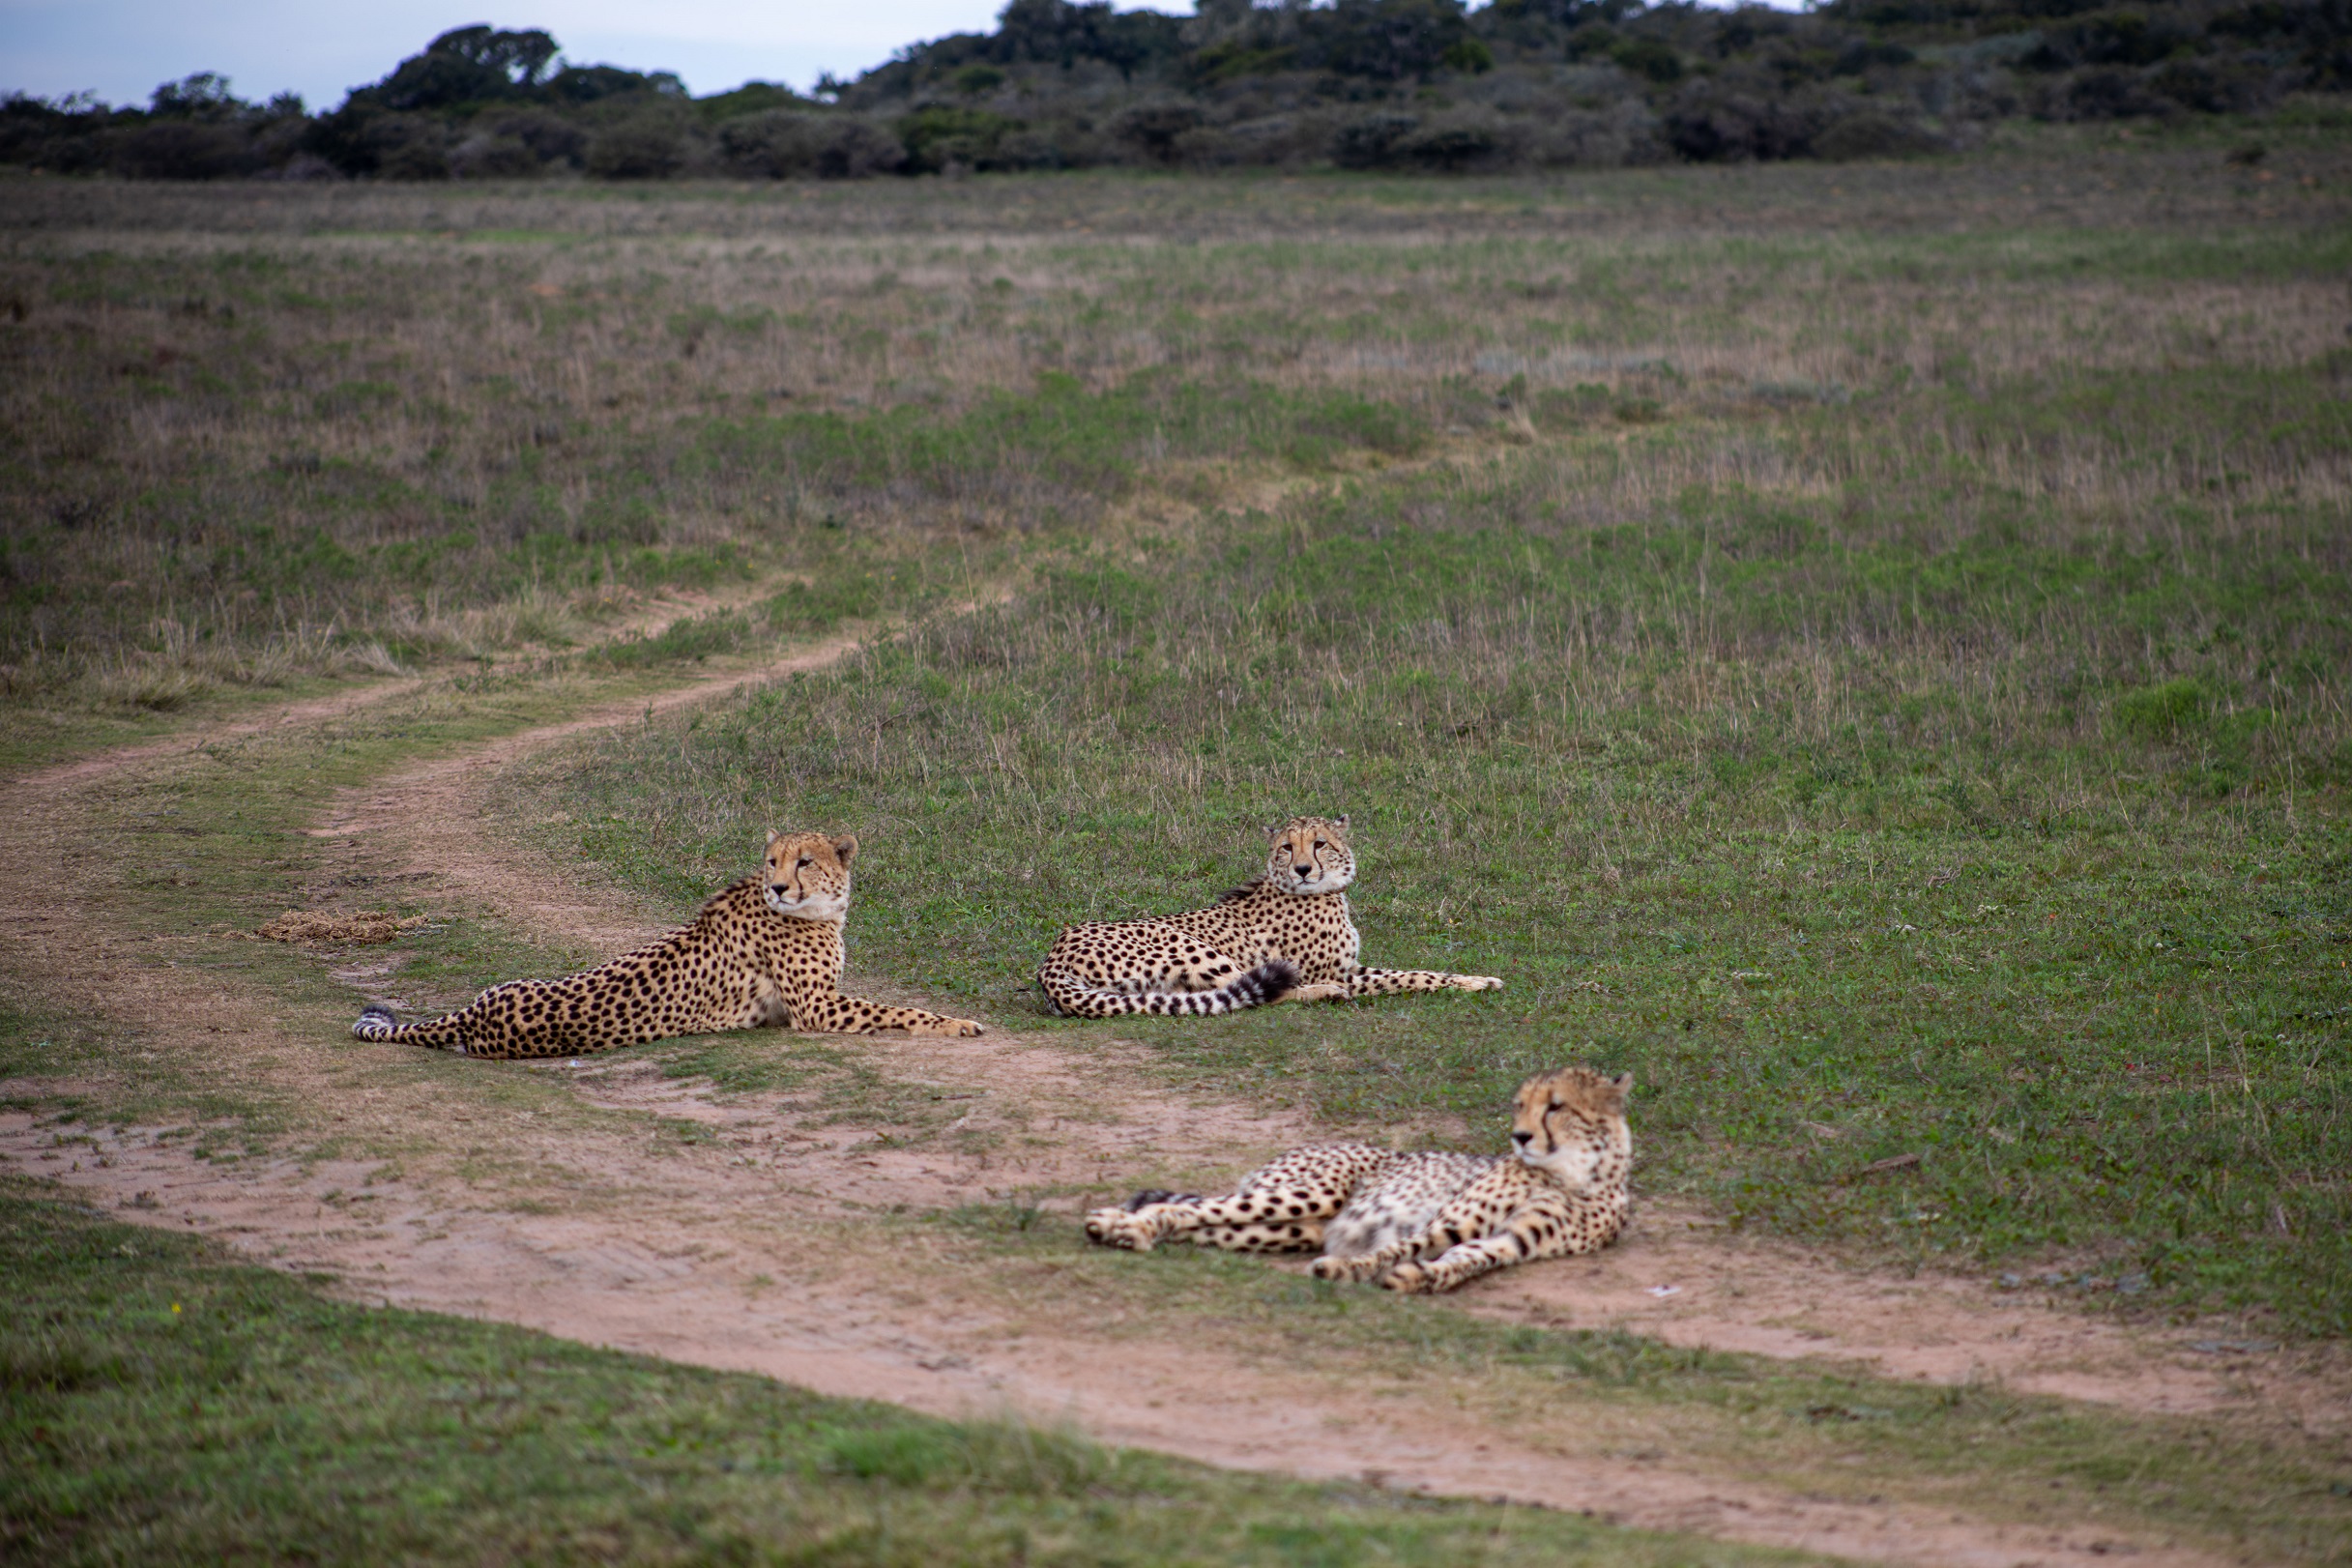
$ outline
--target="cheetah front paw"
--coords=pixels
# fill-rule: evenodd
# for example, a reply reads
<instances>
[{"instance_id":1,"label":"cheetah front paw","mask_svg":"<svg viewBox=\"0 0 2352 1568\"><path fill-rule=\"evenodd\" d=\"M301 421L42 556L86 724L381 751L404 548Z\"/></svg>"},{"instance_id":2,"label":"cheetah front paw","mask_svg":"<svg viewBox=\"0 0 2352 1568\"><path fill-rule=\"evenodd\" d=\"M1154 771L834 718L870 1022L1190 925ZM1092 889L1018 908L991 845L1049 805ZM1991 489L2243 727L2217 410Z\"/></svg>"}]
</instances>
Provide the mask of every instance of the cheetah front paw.
<instances>
[{"instance_id":1,"label":"cheetah front paw","mask_svg":"<svg viewBox=\"0 0 2352 1568\"><path fill-rule=\"evenodd\" d=\"M1500 977L1482 975L1458 974L1451 977L1450 983L1455 989L1473 992L1504 989L1504 981Z\"/></svg>"},{"instance_id":2,"label":"cheetah front paw","mask_svg":"<svg viewBox=\"0 0 2352 1568\"><path fill-rule=\"evenodd\" d=\"M1379 1282L1383 1289L1402 1293L1430 1293L1437 1288L1435 1278L1425 1265L1416 1262L1405 1262L1389 1271Z\"/></svg>"},{"instance_id":3,"label":"cheetah front paw","mask_svg":"<svg viewBox=\"0 0 2352 1568\"><path fill-rule=\"evenodd\" d=\"M1287 1002L1306 1003L1344 1000L1350 995L1349 987L1343 982L1314 982L1300 985L1285 995L1283 1001Z\"/></svg>"},{"instance_id":4,"label":"cheetah front paw","mask_svg":"<svg viewBox=\"0 0 2352 1568\"><path fill-rule=\"evenodd\" d=\"M951 1018L941 1018L937 1023L924 1026L914 1031L919 1034L945 1037L965 1037L977 1036L984 1033L984 1028L977 1020Z\"/></svg>"},{"instance_id":5,"label":"cheetah front paw","mask_svg":"<svg viewBox=\"0 0 2352 1568\"><path fill-rule=\"evenodd\" d=\"M1371 1271L1363 1258L1325 1255L1316 1258L1310 1268L1311 1275L1320 1280L1346 1282L1362 1279Z\"/></svg>"},{"instance_id":6,"label":"cheetah front paw","mask_svg":"<svg viewBox=\"0 0 2352 1568\"><path fill-rule=\"evenodd\" d=\"M1155 1239L1148 1226L1138 1223L1136 1214L1121 1206L1109 1206L1089 1212L1085 1219L1085 1232L1089 1241L1102 1245L1142 1252L1152 1250Z\"/></svg>"}]
</instances>

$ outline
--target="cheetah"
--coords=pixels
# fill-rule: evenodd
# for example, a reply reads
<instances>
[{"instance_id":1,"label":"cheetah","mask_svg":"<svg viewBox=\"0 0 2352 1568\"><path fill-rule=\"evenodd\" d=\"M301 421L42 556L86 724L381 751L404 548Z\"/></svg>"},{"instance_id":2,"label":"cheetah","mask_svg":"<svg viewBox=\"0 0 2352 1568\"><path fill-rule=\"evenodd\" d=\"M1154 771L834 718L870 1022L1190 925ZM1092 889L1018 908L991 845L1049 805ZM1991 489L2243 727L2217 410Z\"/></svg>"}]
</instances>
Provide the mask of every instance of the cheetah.
<instances>
[{"instance_id":1,"label":"cheetah","mask_svg":"<svg viewBox=\"0 0 2352 1568\"><path fill-rule=\"evenodd\" d=\"M1355 861L1345 838L1349 818L1297 817L1271 831L1265 869L1251 882L1225 894L1211 907L1172 916L1082 924L1062 931L1036 973L1050 1009L1061 1015L1097 1018L1127 1014L1205 1015L1279 1002L1315 1002L1417 991L1500 989L1500 977L1363 967L1345 890L1355 878Z\"/></svg>"},{"instance_id":2,"label":"cheetah","mask_svg":"<svg viewBox=\"0 0 2352 1568\"><path fill-rule=\"evenodd\" d=\"M859 1033L897 1029L922 1035L972 1036L983 1032L979 1022L846 997L839 989L856 837L769 833L764 869L711 897L692 921L656 941L576 975L554 981L517 980L491 987L465 1008L432 1021L400 1025L389 1007L370 1003L352 1029L360 1039L447 1049L468 1057L503 1060L582 1055L672 1036L774 1026L813 1032Z\"/></svg>"},{"instance_id":3,"label":"cheetah","mask_svg":"<svg viewBox=\"0 0 2352 1568\"><path fill-rule=\"evenodd\" d=\"M1311 1268L1318 1279L1378 1282L1389 1291L1436 1293L1525 1260L1592 1253L1617 1237L1628 1219L1632 1145L1625 1105L1634 1079L1572 1066L1530 1077L1516 1090L1513 1121L1514 1155L1496 1157L1436 1152L1395 1153L1361 1144L1325 1145L1292 1151L1244 1178L1232 1195L1211 1198L1148 1191L1086 1216L1086 1234L1093 1242L1144 1252L1167 1238L1248 1252L1321 1252Z\"/></svg>"}]
</instances>

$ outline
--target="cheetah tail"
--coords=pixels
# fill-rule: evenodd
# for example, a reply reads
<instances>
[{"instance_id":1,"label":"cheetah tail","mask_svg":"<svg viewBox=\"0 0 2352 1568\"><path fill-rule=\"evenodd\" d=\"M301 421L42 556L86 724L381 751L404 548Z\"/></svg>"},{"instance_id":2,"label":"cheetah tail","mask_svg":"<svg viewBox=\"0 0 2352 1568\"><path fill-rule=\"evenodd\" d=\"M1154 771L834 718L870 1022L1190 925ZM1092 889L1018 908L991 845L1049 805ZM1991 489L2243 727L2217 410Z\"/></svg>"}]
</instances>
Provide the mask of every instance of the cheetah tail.
<instances>
[{"instance_id":1,"label":"cheetah tail","mask_svg":"<svg viewBox=\"0 0 2352 1568\"><path fill-rule=\"evenodd\" d=\"M1138 1192L1118 1206L1128 1212L1137 1212L1148 1205L1171 1203L1183 1204L1196 1204L1201 1202L1200 1196L1193 1194L1180 1194L1159 1189L1145 1189Z\"/></svg>"},{"instance_id":2,"label":"cheetah tail","mask_svg":"<svg viewBox=\"0 0 2352 1568\"><path fill-rule=\"evenodd\" d=\"M1238 975L1211 995L1232 997L1230 1005L1234 1008L1276 1003L1301 984L1302 976L1298 969L1288 961L1277 959L1260 965Z\"/></svg>"},{"instance_id":3,"label":"cheetah tail","mask_svg":"<svg viewBox=\"0 0 2352 1568\"><path fill-rule=\"evenodd\" d=\"M1063 1016L1102 1018L1137 1014L1190 1016L1220 1014L1278 1002L1301 983L1300 972L1287 961L1273 960L1233 976L1223 984L1208 991L1130 993L1096 989L1051 962L1039 970L1037 978L1055 1011Z\"/></svg>"},{"instance_id":4,"label":"cheetah tail","mask_svg":"<svg viewBox=\"0 0 2352 1568\"><path fill-rule=\"evenodd\" d=\"M375 1043L399 1043L464 1053L464 1030L454 1023L457 1014L427 1022L400 1025L391 1009L380 1003L368 1003L350 1031L357 1038Z\"/></svg>"}]
</instances>

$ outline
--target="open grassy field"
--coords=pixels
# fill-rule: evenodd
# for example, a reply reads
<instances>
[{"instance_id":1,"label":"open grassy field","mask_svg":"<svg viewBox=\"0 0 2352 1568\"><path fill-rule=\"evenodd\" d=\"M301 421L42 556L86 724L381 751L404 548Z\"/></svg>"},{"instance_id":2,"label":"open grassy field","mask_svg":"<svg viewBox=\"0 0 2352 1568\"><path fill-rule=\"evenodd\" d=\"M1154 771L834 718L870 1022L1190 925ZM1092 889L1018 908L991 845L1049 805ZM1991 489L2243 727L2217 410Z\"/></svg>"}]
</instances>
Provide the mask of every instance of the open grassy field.
<instances>
[{"instance_id":1,"label":"open grassy field","mask_svg":"<svg viewBox=\"0 0 2352 1568\"><path fill-rule=\"evenodd\" d=\"M0 761L13 768L216 722L272 697L425 675L417 706L354 723L315 755L219 751L229 767L109 797L128 912L144 939L264 919L319 871L304 825L391 763L845 627L868 638L848 661L579 742L500 781L502 819L568 866L682 909L747 867L766 827L859 833L857 966L1079 1054L1139 1040L1158 1083L1358 1128L1439 1123L1481 1148L1512 1083L1562 1059L1636 1071L1641 1186L1839 1259L1970 1271L2133 1319L2214 1312L2288 1342L2352 1327L2352 351L2343 288L2352 156L2335 136L2268 130L2260 165L2227 162L2228 130L2172 135L2037 130L1962 163L1638 171L1562 181L987 179L829 189L174 189L22 182L0 232ZM1341 1560L1370 1536L1404 1561L1557 1559L1491 1510L1363 1523L1364 1497L1233 1480L1064 1440L907 1419L509 1334L384 1316L12 1198L9 1272L44 1281L8 1319L15 1536L107 1558L136 1529L189 1556L265 1540L223 1511L203 1447L281 1407L306 1412L266 1485L298 1543L334 1542L346 1484L302 1456L355 1441L408 1473L366 1495L438 1558L562 1520L561 1540L692 1561L804 1527L809 1560L915 1560L967 1548L1017 1560ZM1349 812L1367 961L1504 974L1505 992L1108 1028L1044 1018L1029 973L1060 924L1193 907L1255 870L1269 822ZM2056 1452L2100 1453L2102 1484L2178 1473L2178 1517L2233 1540L2232 1474L2316 1475L2257 1556L2321 1559L2341 1537L2319 1449L2181 1460L2203 1440L1894 1388L1790 1400L1911 1411L1929 1437L1878 1455L1888 1472L2027 1475ZM304 1122L266 1084L225 1087L64 1017L14 980L1 1060L17 1105L135 1119L161 1106L268 1147ZM1240 1264L1091 1259L1104 1298L1259 1329L1281 1291ZM406 984L447 1002L557 954L457 921L404 941ZM675 1069L750 1090L839 1069L827 1052L762 1038L654 1049ZM298 953L175 958L321 1013L351 988ZM463 1382L529 1457L530 1506L470 1491ZM1021 1270L1055 1242L996 1209L908 1219ZM1693 1359L1668 1379L1690 1410L1746 1409L1742 1364ZM244 1315L193 1346L139 1314L200 1286ZM1465 1365L1587 1352L1478 1328ZM581 1485L565 1455L627 1449L660 1471ZM1595 1560L1687 1559L1688 1546L1598 1530ZM383 1410L355 1428L325 1391L359 1378ZM1332 1314L1306 1359L1370 1332ZM896 1105L860 1078L842 1116Z\"/></svg>"},{"instance_id":2,"label":"open grassy field","mask_svg":"<svg viewBox=\"0 0 2352 1568\"><path fill-rule=\"evenodd\" d=\"M830 188L157 188L17 179L1 256L0 657L9 697L161 709L218 690L578 639L644 592L823 571L824 590L785 617L800 626L905 596L889 570L910 556L920 583L967 580L994 541L1101 539L1105 510L1198 512L1256 494L1236 479L1327 474L1499 437L1665 411L1775 430L1818 403L2004 389L2018 378L2177 367L2233 409L2220 384L2308 363L2342 328L2323 272L2343 260L2341 165L2331 132L2273 128L2258 170L2222 161L2236 132L2220 126L2165 140L2053 131L2006 154L1941 165L1682 170L1564 181L1075 179ZM2222 447L2141 454L2115 503L2164 489L2270 485L2321 433L2258 455L2227 416L2183 413ZM1627 481L1639 508L1677 486L1732 478L1687 442ZM1989 428L1995 472L2053 431Z\"/></svg>"}]
</instances>

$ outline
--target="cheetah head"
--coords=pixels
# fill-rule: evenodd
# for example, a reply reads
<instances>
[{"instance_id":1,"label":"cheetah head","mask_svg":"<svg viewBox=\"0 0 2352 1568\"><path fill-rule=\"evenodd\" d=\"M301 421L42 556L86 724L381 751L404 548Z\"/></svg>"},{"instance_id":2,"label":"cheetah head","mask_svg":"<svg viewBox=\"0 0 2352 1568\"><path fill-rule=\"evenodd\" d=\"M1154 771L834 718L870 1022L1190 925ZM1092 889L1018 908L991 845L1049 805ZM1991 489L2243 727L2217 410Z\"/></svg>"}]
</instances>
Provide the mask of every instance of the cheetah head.
<instances>
[{"instance_id":1,"label":"cheetah head","mask_svg":"<svg viewBox=\"0 0 2352 1568\"><path fill-rule=\"evenodd\" d=\"M1298 817L1271 830L1265 880L1277 890L1297 895L1314 895L1337 892L1351 885L1355 872L1354 862L1344 837L1350 820L1344 815L1329 819Z\"/></svg>"},{"instance_id":2,"label":"cheetah head","mask_svg":"<svg viewBox=\"0 0 2352 1568\"><path fill-rule=\"evenodd\" d=\"M766 848L763 891L768 906L787 917L836 922L846 917L851 886L850 865L858 848L856 837L848 834L836 839L810 832L780 834L770 831Z\"/></svg>"},{"instance_id":3,"label":"cheetah head","mask_svg":"<svg viewBox=\"0 0 2352 1568\"><path fill-rule=\"evenodd\" d=\"M1613 1079L1584 1067L1567 1067L1529 1078L1516 1091L1512 1137L1519 1159L1573 1192L1581 1192L1622 1173L1632 1148L1625 1104L1634 1080L1630 1071Z\"/></svg>"}]
</instances>

